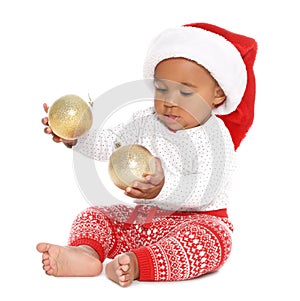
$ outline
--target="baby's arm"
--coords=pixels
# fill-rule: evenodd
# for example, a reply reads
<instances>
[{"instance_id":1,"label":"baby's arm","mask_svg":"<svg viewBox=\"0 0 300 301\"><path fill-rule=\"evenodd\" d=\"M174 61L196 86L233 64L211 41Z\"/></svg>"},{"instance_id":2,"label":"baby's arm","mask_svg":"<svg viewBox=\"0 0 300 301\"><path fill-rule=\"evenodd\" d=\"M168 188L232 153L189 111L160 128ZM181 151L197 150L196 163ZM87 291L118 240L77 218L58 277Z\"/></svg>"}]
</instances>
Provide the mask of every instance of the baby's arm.
<instances>
[{"instance_id":1,"label":"baby's arm","mask_svg":"<svg viewBox=\"0 0 300 301\"><path fill-rule=\"evenodd\" d=\"M148 119L143 117L147 116L151 114L151 110L145 110L143 111L139 111L133 114L129 120L129 121L124 123L122 122L110 128L98 128L92 129L84 136L78 139L78 141L74 149L75 151L79 152L88 157L98 161L107 161L114 150L118 147L123 145L134 144L142 144L142 138L140 133Z\"/></svg>"}]
</instances>

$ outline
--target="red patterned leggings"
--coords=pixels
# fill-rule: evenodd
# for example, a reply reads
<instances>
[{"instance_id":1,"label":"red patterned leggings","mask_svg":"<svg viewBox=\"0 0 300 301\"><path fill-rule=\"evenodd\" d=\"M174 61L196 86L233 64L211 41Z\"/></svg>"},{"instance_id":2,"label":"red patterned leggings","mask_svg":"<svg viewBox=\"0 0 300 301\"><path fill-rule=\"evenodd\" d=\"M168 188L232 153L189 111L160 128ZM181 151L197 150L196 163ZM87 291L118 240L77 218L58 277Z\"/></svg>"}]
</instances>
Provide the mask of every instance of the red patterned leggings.
<instances>
[{"instance_id":1,"label":"red patterned leggings","mask_svg":"<svg viewBox=\"0 0 300 301\"><path fill-rule=\"evenodd\" d=\"M106 207L91 207L79 214L73 223L69 239L69 245L75 246L82 245L88 245L96 250L102 262L107 258L113 258L118 254L131 251L137 256L140 272L139 280L158 281L171 281L195 278L207 273L215 271L223 265L229 256L231 249L231 242L232 225L227 217L225 209L212 212L190 213L173 213L147 206L138 206L136 209L122 205Z\"/></svg>"}]
</instances>

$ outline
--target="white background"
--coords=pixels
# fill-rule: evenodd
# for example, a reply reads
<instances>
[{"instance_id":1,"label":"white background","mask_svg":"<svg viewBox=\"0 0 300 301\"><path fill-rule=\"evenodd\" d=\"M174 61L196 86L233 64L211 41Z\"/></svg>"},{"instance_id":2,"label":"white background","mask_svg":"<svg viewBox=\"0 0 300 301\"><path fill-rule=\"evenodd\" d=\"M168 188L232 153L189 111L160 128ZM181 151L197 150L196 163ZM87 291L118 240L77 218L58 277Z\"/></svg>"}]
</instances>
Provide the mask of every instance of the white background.
<instances>
[{"instance_id":1,"label":"white background","mask_svg":"<svg viewBox=\"0 0 300 301\"><path fill-rule=\"evenodd\" d=\"M152 1L63 1L17 1L0 1L0 74L1 108L0 112L1 146L0 166L1 178L0 232L1 280L0 300L38 299L45 300L92 300L141 298L145 300L160 299L162 294L169 299L179 300L195 298L199 300L269 300L275 298L289 300L299 300L299 226L298 222L299 138L298 114L299 110L299 22L297 1L269 1L265 6L263 1L218 0ZM227 264L217 273L194 280L174 283L150 283L136 282L129 288L121 288L111 282L103 275L93 278L62 278L48 277L43 273L40 254L34 249L37 242L46 241L63 245L67 242L70 226L76 214L88 206L75 180L72 163L72 151L52 142L49 136L43 134L43 127L40 121L44 114L42 106L43 101L49 104L61 96L72 92L86 99L88 94L94 98L117 85L142 78L142 66L147 47L154 36L167 27L178 26L192 22L208 22L256 38L259 48L255 68L257 82L256 115L254 124L238 152L239 169L234 182L231 205L229 209L235 228L233 252Z\"/></svg>"}]
</instances>

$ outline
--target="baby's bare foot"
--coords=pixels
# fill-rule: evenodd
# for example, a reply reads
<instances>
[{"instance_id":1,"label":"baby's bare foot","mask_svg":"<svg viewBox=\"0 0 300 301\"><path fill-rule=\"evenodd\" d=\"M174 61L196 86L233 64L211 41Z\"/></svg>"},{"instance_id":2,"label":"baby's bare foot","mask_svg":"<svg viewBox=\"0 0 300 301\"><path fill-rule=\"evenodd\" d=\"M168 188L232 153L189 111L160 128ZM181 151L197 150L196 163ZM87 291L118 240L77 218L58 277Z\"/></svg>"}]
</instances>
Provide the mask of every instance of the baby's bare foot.
<instances>
[{"instance_id":1,"label":"baby's bare foot","mask_svg":"<svg viewBox=\"0 0 300 301\"><path fill-rule=\"evenodd\" d=\"M43 268L48 275L57 276L95 276L100 274L102 270L102 264L96 251L91 248L87 246L69 247L62 246L45 243L39 243L36 248L41 253L43 253L42 260L43 264Z\"/></svg>"},{"instance_id":2,"label":"baby's bare foot","mask_svg":"<svg viewBox=\"0 0 300 301\"><path fill-rule=\"evenodd\" d=\"M139 277L139 271L138 262L135 254L131 252L127 252L129 253L124 253L118 256L113 260L106 265L106 271L107 277L121 286L125 287L130 285L133 281Z\"/></svg>"}]
</instances>

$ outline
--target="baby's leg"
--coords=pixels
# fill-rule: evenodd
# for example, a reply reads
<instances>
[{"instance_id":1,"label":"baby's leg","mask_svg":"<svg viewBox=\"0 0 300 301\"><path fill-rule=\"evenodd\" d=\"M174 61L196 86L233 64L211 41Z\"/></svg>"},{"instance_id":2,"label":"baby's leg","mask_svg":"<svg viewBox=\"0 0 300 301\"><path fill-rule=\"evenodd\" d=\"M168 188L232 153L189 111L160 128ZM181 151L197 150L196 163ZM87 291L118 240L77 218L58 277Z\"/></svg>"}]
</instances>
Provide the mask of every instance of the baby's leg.
<instances>
[{"instance_id":1,"label":"baby's leg","mask_svg":"<svg viewBox=\"0 0 300 301\"><path fill-rule=\"evenodd\" d=\"M54 276L95 276L101 273L102 269L102 264L96 251L91 248L87 246L69 247L60 246L46 243L39 243L37 246L37 250L41 253L43 253L43 267L46 273L46 274Z\"/></svg>"},{"instance_id":2,"label":"baby's leg","mask_svg":"<svg viewBox=\"0 0 300 301\"><path fill-rule=\"evenodd\" d=\"M151 236L154 232L162 234L165 236L156 242L131 250L136 256L139 268L139 275L138 279L141 281L174 281L190 279L218 270L226 261L231 251L231 229L221 219L213 216L199 214L191 217L168 217L160 222L153 223L147 232ZM172 225L172 221L178 224L172 229L167 225Z\"/></svg>"},{"instance_id":3,"label":"baby's leg","mask_svg":"<svg viewBox=\"0 0 300 301\"><path fill-rule=\"evenodd\" d=\"M106 271L107 277L121 286L125 287L130 285L133 281L139 277L139 271L138 262L136 257L134 253L130 252L126 253L124 253L118 256L106 265Z\"/></svg>"}]
</instances>

